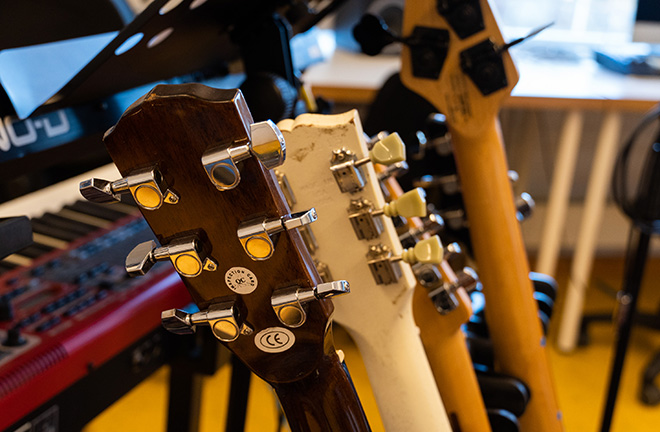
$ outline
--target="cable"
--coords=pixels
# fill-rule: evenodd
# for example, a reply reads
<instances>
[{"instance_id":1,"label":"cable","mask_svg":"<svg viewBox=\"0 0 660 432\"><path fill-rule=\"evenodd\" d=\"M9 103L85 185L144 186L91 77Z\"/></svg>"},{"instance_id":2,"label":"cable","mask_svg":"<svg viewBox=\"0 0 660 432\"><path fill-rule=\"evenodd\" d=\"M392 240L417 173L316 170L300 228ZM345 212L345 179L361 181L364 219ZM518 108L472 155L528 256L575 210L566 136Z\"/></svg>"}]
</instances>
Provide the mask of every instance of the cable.
<instances>
[{"instance_id":1,"label":"cable","mask_svg":"<svg viewBox=\"0 0 660 432\"><path fill-rule=\"evenodd\" d=\"M616 203L627 216L637 225L643 228L652 230L657 229L658 222L654 218L651 220L645 215L640 213L637 196L632 199L629 195L629 190L628 161L633 147L640 133L650 124L654 121L660 121L660 104L654 107L647 113L628 139L619 153L615 165L612 180L612 190L613 198Z\"/></svg>"}]
</instances>

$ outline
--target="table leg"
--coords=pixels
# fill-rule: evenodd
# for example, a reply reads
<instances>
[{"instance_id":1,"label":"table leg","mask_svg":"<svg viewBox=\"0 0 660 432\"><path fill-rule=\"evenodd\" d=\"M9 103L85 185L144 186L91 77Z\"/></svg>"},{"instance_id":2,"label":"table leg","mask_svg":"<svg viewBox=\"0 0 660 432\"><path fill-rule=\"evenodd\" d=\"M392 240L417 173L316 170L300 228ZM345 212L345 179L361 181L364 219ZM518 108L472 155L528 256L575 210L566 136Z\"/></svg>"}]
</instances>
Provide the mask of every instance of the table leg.
<instances>
[{"instance_id":1,"label":"table leg","mask_svg":"<svg viewBox=\"0 0 660 432\"><path fill-rule=\"evenodd\" d=\"M568 205L570 201L570 194L573 181L576 163L584 121L583 111L573 110L568 113L563 125L557 155L553 172L542 236L539 248L538 260L536 266L536 271L550 276L554 276L557 261L560 251L561 243Z\"/></svg>"},{"instance_id":2,"label":"table leg","mask_svg":"<svg viewBox=\"0 0 660 432\"><path fill-rule=\"evenodd\" d=\"M560 351L571 352L577 344L585 294L592 268L594 254L597 243L597 238L601 225L601 219L611 181L612 171L620 137L621 121L621 115L614 111L609 111L605 116L599 137L595 157L586 195L584 212L581 221L579 233L569 279L563 311L561 319L557 344Z\"/></svg>"}]
</instances>

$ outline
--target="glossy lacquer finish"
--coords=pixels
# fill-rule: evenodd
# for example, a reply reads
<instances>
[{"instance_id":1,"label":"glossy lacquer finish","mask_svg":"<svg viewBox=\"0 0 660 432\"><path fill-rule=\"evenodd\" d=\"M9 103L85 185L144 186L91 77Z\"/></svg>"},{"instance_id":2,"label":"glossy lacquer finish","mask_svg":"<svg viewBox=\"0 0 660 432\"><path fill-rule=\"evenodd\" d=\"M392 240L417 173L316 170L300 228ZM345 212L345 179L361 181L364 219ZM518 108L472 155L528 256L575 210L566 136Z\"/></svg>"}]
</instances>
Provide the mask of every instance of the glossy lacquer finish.
<instances>
[{"instance_id":1,"label":"glossy lacquer finish","mask_svg":"<svg viewBox=\"0 0 660 432\"><path fill-rule=\"evenodd\" d=\"M505 44L487 0L475 2L483 17L483 28L472 35L461 38L438 11L439 2L431 0L407 1L404 15L403 30L404 36L410 35L416 26L447 30L448 34L447 55L437 80L414 75L410 48L404 47L402 51L402 82L408 87L424 97L446 116L451 135L474 252L486 302L486 317L494 347L497 370L521 379L530 389L531 399L520 421L521 430L539 432L559 431L563 429L552 381L545 344L529 275L529 267L514 204L512 189L507 174L508 166L497 122L499 107L518 81L518 75L509 53L503 48ZM471 56L471 65L477 65L477 75L498 84L489 92L481 92L466 72L465 54L470 50L485 43L493 48L488 54ZM500 61L501 70L491 67ZM483 59L497 59L493 64Z\"/></svg>"},{"instance_id":2,"label":"glossy lacquer finish","mask_svg":"<svg viewBox=\"0 0 660 432\"><path fill-rule=\"evenodd\" d=\"M295 230L282 232L277 237L273 257L264 261L254 261L246 255L235 232L241 222L257 217L277 218L290 212L272 175L254 156L239 163L241 182L232 190L219 191L210 181L201 162L202 155L211 148L248 143L252 117L239 90L218 90L198 84L170 86L158 86L131 106L104 138L108 150L123 177L143 168L157 167L170 187L180 198L176 205L165 204L155 211L142 211L162 246L183 235L195 235L218 268L214 271L203 271L198 277L182 278L197 305L203 310L219 302L233 301L254 331L225 344L256 374L274 386L282 400L289 423L293 431L325 431L330 424L343 431L361 431L369 429L359 401L335 352L329 325L333 307L329 299L307 303L307 320L301 327L287 329L277 318L271 305L271 296L274 290L291 286L314 287L320 280L302 240ZM258 333L270 328L284 329L291 333L294 343L282 352L265 352L256 345ZM229 271L238 267L253 273L256 287L252 293L238 294L231 289L225 279Z\"/></svg>"}]
</instances>

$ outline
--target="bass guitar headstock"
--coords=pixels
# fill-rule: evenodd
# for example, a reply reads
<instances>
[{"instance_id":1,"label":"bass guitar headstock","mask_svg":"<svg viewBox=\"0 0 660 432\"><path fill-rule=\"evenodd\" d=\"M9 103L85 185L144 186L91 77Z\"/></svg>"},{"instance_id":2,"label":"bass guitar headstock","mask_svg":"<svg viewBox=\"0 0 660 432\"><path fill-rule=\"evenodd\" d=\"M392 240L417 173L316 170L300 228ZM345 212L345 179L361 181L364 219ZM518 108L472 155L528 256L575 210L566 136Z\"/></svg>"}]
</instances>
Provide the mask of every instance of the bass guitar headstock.
<instances>
[{"instance_id":1,"label":"bass guitar headstock","mask_svg":"<svg viewBox=\"0 0 660 432\"><path fill-rule=\"evenodd\" d=\"M106 133L103 141L123 177L115 181L92 179L81 183L81 191L86 198L99 202L115 201L122 192L132 194L161 245L149 242L138 245L126 258L127 271L134 275L144 274L156 261L169 261L181 276L200 312L190 313L179 310L164 311L162 316L164 327L175 333L193 333L198 325L209 325L214 335L260 376L270 383L289 382L309 374L317 367L329 345L325 343L333 307L325 298L349 291L346 281L322 283L297 229L316 220L314 207L292 215L270 170L285 160L285 144L282 135L272 122L254 123L242 94L237 90L217 90L197 83L173 86L159 85L128 108L117 124Z\"/></svg>"},{"instance_id":2,"label":"bass guitar headstock","mask_svg":"<svg viewBox=\"0 0 660 432\"><path fill-rule=\"evenodd\" d=\"M508 97L518 80L518 74L512 61L488 0L417 0L406 2L401 38L394 36L385 29L378 29L375 17L363 19L361 27L356 27L354 34L364 48L396 41L402 42L401 79L406 86L426 99L447 117L452 132L465 136L475 136L481 133L482 124L491 125L483 119L491 119L495 117L504 99ZM379 49L370 48L371 53L377 53Z\"/></svg>"}]
</instances>

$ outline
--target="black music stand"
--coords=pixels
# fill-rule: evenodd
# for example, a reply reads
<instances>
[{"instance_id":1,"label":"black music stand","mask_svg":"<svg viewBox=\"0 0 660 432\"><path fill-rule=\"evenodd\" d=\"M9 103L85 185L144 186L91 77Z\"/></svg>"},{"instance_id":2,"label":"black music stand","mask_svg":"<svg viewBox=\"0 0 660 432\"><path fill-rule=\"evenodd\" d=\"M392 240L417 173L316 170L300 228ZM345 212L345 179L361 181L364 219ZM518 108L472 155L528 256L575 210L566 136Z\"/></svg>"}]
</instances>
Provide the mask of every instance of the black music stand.
<instances>
[{"instance_id":1,"label":"black music stand","mask_svg":"<svg viewBox=\"0 0 660 432\"><path fill-rule=\"evenodd\" d=\"M601 426L601 431L605 432L610 430L621 375L635 315L637 302L648 252L651 235L660 233L660 132L649 150L648 156L637 187L637 196L631 201L622 198L625 194L617 181L623 177L625 183L625 163L632 144L627 145L619 159L615 173L613 185L615 198L627 215L631 217L632 223L625 265L623 285L617 296L619 308L619 312L615 322L616 332L615 355L611 370L607 396ZM655 318L660 322L660 315ZM651 116L659 116L657 112Z\"/></svg>"}]
</instances>

